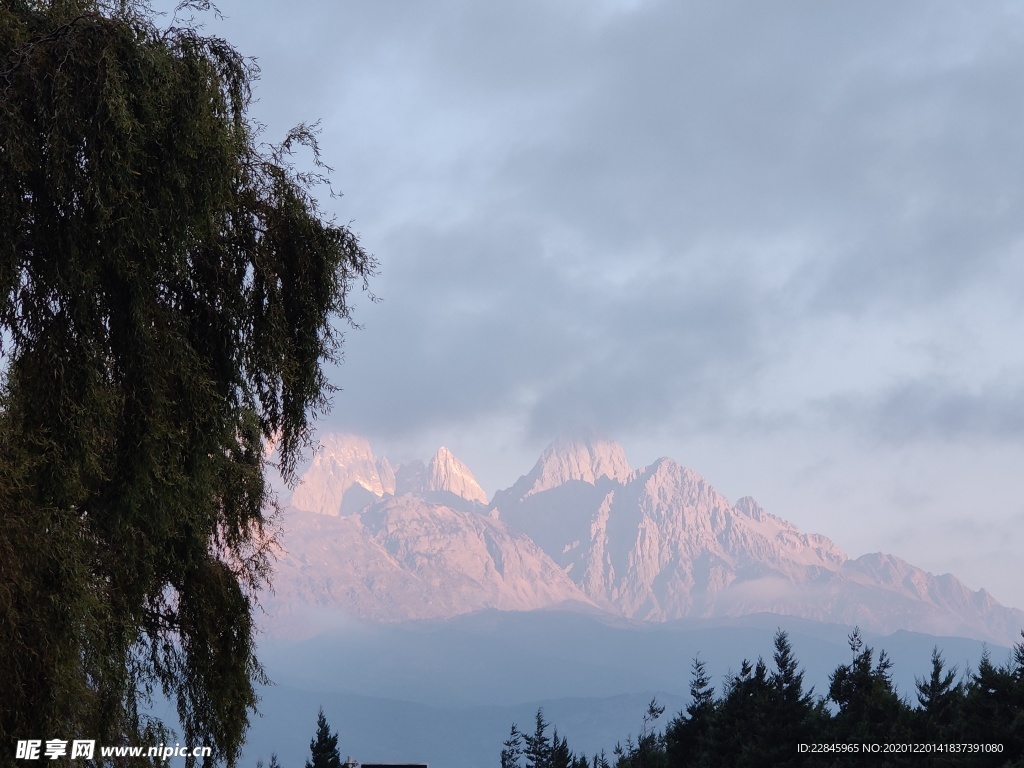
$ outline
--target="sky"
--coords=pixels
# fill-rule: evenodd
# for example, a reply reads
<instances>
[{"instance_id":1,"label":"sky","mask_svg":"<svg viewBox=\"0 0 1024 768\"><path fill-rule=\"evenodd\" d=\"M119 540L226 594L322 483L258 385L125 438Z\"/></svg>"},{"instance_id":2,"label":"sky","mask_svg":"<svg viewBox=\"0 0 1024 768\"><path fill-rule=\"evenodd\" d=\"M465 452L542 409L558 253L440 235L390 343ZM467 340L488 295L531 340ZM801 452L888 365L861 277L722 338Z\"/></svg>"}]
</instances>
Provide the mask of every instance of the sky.
<instances>
[{"instance_id":1,"label":"sky","mask_svg":"<svg viewBox=\"0 0 1024 768\"><path fill-rule=\"evenodd\" d=\"M342 389L320 429L357 432L390 457L426 459L443 443L469 465L490 495L529 471L543 447L562 432L587 427L620 441L634 467L667 455L701 473L731 500L750 494L768 511L831 538L851 556L884 550L935 573L952 572L973 589L984 587L1002 602L1024 608L1024 350L1024 10L1017 3L900 2L582 0L494 2L467 0L220 0L221 19L201 14L207 32L224 36L262 68L251 115L274 141L299 122L320 121L320 144L341 199L325 199L325 209L356 231L381 268L371 287L380 302L355 297L357 329L346 333L345 361L331 376Z\"/></svg>"}]
</instances>

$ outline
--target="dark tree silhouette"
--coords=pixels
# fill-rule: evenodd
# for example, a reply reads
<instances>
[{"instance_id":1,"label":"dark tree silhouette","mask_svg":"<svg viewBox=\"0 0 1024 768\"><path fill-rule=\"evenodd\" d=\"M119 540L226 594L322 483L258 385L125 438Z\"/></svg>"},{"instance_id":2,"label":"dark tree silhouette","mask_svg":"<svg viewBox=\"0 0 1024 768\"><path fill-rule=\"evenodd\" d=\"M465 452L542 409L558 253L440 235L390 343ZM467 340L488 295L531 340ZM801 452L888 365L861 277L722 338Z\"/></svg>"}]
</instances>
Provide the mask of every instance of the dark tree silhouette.
<instances>
[{"instance_id":1,"label":"dark tree silhouette","mask_svg":"<svg viewBox=\"0 0 1024 768\"><path fill-rule=\"evenodd\" d=\"M520 764L519 759L523 753L522 736L518 729L517 724L513 723L511 727L509 737L503 744L503 748L501 754L501 768L518 768Z\"/></svg>"},{"instance_id":2,"label":"dark tree silhouette","mask_svg":"<svg viewBox=\"0 0 1024 768\"><path fill-rule=\"evenodd\" d=\"M726 677L721 696L716 698L705 663L696 658L693 662L689 705L668 724L663 735L652 727L664 710L653 699L642 717L643 726L637 740L631 735L614 745L614 768L734 768L738 766L863 766L956 766L1024 768L1024 642L1016 644L1009 662L998 667L986 650L976 671L969 675L966 683L956 682L956 668L947 671L938 648L932 651L930 676L917 679L917 709L912 709L893 687L888 656L865 645L858 628L848 638L853 657L831 675L828 700L803 689L804 676L785 631L775 633L774 669L771 673L763 660L741 662L739 672ZM530 766L550 767L546 755L558 755L554 764L562 768L610 768L604 751L589 763L583 758L571 758L566 742L556 734L550 743L545 736L549 724L538 710L535 734L525 737L528 751L535 746ZM867 752L873 745L897 748L876 754ZM916 745L948 747L944 749L902 749ZM825 746L815 752L811 745Z\"/></svg>"},{"instance_id":3,"label":"dark tree silhouette","mask_svg":"<svg viewBox=\"0 0 1024 768\"><path fill-rule=\"evenodd\" d=\"M669 724L666 730L666 747L669 765L675 766L692 765L700 765L701 758L709 749L717 708L714 691L705 663L696 658L692 662L691 680L689 690L692 700L687 706L685 712L680 712Z\"/></svg>"},{"instance_id":4,"label":"dark tree silhouette","mask_svg":"<svg viewBox=\"0 0 1024 768\"><path fill-rule=\"evenodd\" d=\"M840 666L830 677L829 698L838 705L839 710L834 719L834 739L851 743L876 742L905 742L910 736L907 724L909 708L899 697L893 687L890 671L892 664L884 650L880 652L875 663L873 649L865 645L859 631L855 628L848 641L854 657L849 664Z\"/></svg>"},{"instance_id":5,"label":"dark tree silhouette","mask_svg":"<svg viewBox=\"0 0 1024 768\"><path fill-rule=\"evenodd\" d=\"M316 733L310 744L311 759L306 761L305 768L341 768L342 764L338 747L338 733L332 733L321 707L318 714Z\"/></svg>"},{"instance_id":6,"label":"dark tree silhouette","mask_svg":"<svg viewBox=\"0 0 1024 768\"><path fill-rule=\"evenodd\" d=\"M146 721L141 704L156 689L175 701L186 741L214 746L216 759L235 760L263 672L253 651L253 595L270 577L273 507L265 477L265 444L276 441L284 477L291 482L314 413L327 408L330 391L323 365L338 358L351 289L375 267L350 230L324 219L311 190L324 176L295 170L290 152L304 143L319 164L314 131L300 125L278 147L266 149L246 115L255 67L226 42L178 22L160 30L141 0L5 0L0 7L0 560L4 571L0 596L0 744L26 734L86 734L104 744L120 744L155 737L160 725Z\"/></svg>"},{"instance_id":7,"label":"dark tree silhouette","mask_svg":"<svg viewBox=\"0 0 1024 768\"><path fill-rule=\"evenodd\" d=\"M551 768L552 747L550 739L547 735L548 722L543 718L543 709L538 709L535 718L535 727L533 735L524 735L525 746L523 753L526 759L526 768Z\"/></svg>"},{"instance_id":8,"label":"dark tree silhouette","mask_svg":"<svg viewBox=\"0 0 1024 768\"><path fill-rule=\"evenodd\" d=\"M923 740L936 741L944 735L950 735L962 714L964 695L964 687L957 680L957 668L946 669L942 655L936 646L931 655L932 668L929 677L917 679L916 685L919 708L916 718L919 738Z\"/></svg>"}]
</instances>

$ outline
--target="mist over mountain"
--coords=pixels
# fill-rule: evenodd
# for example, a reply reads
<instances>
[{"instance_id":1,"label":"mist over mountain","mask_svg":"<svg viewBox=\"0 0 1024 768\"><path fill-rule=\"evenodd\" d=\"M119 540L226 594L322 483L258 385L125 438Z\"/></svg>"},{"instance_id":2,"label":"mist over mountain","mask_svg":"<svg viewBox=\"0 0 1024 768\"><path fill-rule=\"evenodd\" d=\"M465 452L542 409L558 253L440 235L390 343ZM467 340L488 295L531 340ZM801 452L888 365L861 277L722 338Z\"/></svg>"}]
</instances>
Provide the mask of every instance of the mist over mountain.
<instances>
[{"instance_id":1,"label":"mist over mountain","mask_svg":"<svg viewBox=\"0 0 1024 768\"><path fill-rule=\"evenodd\" d=\"M328 435L292 497L285 541L287 552L278 564L273 604L292 617L307 607L328 607L355 618L386 622L448 618L488 608L522 611L565 605L645 622L769 613L864 628L881 634L902 630L978 638L1010 645L1024 626L1024 612L999 605L983 590L971 591L951 575L934 576L894 556L875 553L852 559L825 536L804 532L745 497L732 504L699 475L667 457L632 470L619 443L595 435L579 434L560 438L545 450L534 467L509 488L496 492L490 503L468 467L444 447L429 461L394 466L384 457L376 457L365 439L350 435Z\"/></svg>"}]
</instances>

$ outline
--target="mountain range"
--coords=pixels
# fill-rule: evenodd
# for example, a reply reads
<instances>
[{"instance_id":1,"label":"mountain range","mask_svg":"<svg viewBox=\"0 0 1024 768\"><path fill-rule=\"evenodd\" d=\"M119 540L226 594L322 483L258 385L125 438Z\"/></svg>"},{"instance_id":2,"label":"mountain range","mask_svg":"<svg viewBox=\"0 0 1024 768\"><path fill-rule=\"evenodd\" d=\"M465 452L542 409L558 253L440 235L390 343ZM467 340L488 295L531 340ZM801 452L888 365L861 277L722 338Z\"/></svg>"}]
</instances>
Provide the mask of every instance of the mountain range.
<instances>
[{"instance_id":1,"label":"mountain range","mask_svg":"<svg viewBox=\"0 0 1024 768\"><path fill-rule=\"evenodd\" d=\"M549 445L529 472L489 499L467 466L444 447L427 463L396 464L374 454L368 441L355 435L327 435L290 499L284 521L284 550L277 564L273 593L265 599L271 634L310 635L325 619L385 622L449 618L488 609L523 611L557 608L588 612L616 621L649 622L730 617L767 613L860 627L882 634L905 630L1013 644L1024 627L1024 612L1000 605L984 590L972 591L951 575L934 576L892 555L877 553L851 558L825 536L803 532L746 497L731 503L695 472L666 457L642 468L631 468L619 443L591 435L566 436Z\"/></svg>"}]
</instances>

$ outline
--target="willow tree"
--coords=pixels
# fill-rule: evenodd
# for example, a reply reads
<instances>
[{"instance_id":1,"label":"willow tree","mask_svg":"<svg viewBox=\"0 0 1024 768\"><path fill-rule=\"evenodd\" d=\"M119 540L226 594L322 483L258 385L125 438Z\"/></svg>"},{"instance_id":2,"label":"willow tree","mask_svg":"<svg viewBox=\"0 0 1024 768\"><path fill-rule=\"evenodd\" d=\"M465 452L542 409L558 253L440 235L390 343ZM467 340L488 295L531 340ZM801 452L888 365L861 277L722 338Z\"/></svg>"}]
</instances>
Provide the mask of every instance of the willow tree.
<instances>
[{"instance_id":1,"label":"willow tree","mask_svg":"<svg viewBox=\"0 0 1024 768\"><path fill-rule=\"evenodd\" d=\"M310 420L330 404L324 366L338 357L353 292L375 269L353 233L324 216L313 194L323 177L313 132L300 126L275 148L262 144L247 111L256 68L224 40L206 36L188 23L161 27L143 3L130 0L4 0L0 7L0 568L0 749L8 760L14 738L91 738L102 744L127 743L159 735L144 714L146 697L159 690L174 700L189 743L214 745L217 757L235 761L263 673L254 652L254 596L271 572L268 539L274 506L266 479L265 446L275 440L284 477L293 481L296 459L308 444ZM298 171L290 152L300 144L312 149L311 171Z\"/></svg>"}]
</instances>

